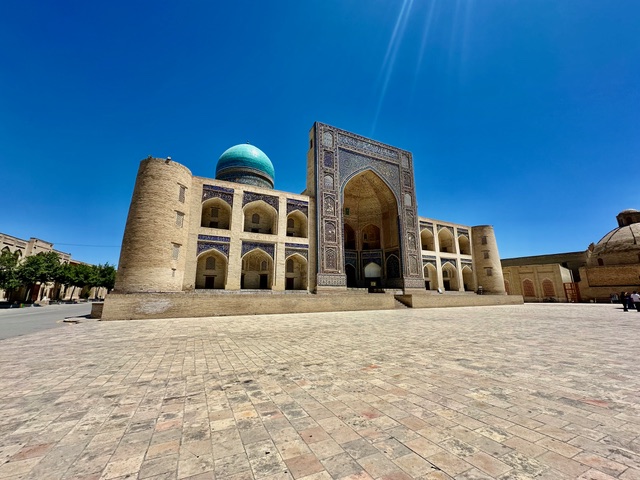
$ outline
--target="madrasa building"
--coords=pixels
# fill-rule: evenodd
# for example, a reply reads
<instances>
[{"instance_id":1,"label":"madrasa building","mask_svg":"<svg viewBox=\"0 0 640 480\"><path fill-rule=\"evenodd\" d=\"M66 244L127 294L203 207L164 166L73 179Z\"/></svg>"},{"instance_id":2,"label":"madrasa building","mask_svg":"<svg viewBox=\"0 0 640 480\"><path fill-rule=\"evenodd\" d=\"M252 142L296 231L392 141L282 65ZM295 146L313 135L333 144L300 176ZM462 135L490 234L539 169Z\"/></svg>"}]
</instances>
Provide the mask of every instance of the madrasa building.
<instances>
[{"instance_id":1,"label":"madrasa building","mask_svg":"<svg viewBox=\"0 0 640 480\"><path fill-rule=\"evenodd\" d=\"M414 161L411 153L322 123L315 123L309 133L306 191L298 194L274 190L275 171L272 162L259 148L248 144L235 145L220 155L214 179L196 176L185 166L168 159L149 157L140 163L125 230L115 287L105 300L102 316L104 320L327 311L339 311L522 303L522 296L506 294L495 235L491 225L469 226L421 217L417 212Z\"/></svg>"}]
</instances>

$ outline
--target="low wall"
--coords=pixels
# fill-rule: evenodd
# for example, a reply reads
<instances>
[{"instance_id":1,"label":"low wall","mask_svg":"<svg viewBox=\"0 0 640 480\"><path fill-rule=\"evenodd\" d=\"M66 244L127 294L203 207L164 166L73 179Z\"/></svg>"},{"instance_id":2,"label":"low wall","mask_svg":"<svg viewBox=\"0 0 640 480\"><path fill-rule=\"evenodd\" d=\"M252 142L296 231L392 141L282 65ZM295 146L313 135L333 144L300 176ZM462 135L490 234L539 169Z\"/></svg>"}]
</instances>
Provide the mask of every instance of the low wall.
<instances>
[{"instance_id":1,"label":"low wall","mask_svg":"<svg viewBox=\"0 0 640 480\"><path fill-rule=\"evenodd\" d=\"M91 312L89 317L92 318L101 318L102 316L103 309L104 305L104 302L93 302L91 305Z\"/></svg>"},{"instance_id":2,"label":"low wall","mask_svg":"<svg viewBox=\"0 0 640 480\"><path fill-rule=\"evenodd\" d=\"M341 311L388 310L396 308L395 298L410 308L432 308L523 304L523 298L519 295L485 295L446 293L441 295L421 294L406 295L378 294L371 294L356 292L321 294L270 292L261 293L245 292L222 293L206 291L202 292L143 293L120 294L112 293L107 296L103 305L98 303L92 307L92 319L101 314L102 320L129 320L161 318L210 317L215 316L326 312Z\"/></svg>"},{"instance_id":3,"label":"low wall","mask_svg":"<svg viewBox=\"0 0 640 480\"><path fill-rule=\"evenodd\" d=\"M197 292L110 294L105 298L102 314L102 320L121 320L163 318L207 317L214 316L325 312L338 311L387 310L396 308L394 296L390 294L337 293L322 295L303 293L216 293L208 291Z\"/></svg>"},{"instance_id":4,"label":"low wall","mask_svg":"<svg viewBox=\"0 0 640 480\"><path fill-rule=\"evenodd\" d=\"M507 305L516 305L524 303L522 295L488 295L462 294L446 293L438 295L424 294L397 296L398 300L412 308L432 308L455 307L478 306Z\"/></svg>"}]
</instances>

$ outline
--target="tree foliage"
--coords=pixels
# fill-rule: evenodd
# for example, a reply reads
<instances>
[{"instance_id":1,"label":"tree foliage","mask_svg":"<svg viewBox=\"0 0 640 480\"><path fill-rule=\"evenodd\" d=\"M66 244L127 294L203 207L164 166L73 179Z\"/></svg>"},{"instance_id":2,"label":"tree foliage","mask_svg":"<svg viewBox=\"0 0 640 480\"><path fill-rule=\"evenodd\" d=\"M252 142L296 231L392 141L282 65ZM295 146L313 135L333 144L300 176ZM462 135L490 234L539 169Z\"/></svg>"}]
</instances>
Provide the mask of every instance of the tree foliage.
<instances>
[{"instance_id":1,"label":"tree foliage","mask_svg":"<svg viewBox=\"0 0 640 480\"><path fill-rule=\"evenodd\" d=\"M0 289L5 290L7 297L10 299L14 291L23 285L18 277L17 272L19 257L17 253L13 253L7 250L2 250L0 253Z\"/></svg>"},{"instance_id":2,"label":"tree foliage","mask_svg":"<svg viewBox=\"0 0 640 480\"><path fill-rule=\"evenodd\" d=\"M51 282L56 282L63 285L67 288L71 287L83 289L87 296L89 290L94 287L104 287L109 291L114 288L116 271L115 267L106 263L102 265L91 265L80 263L61 263L57 253L53 252L40 253L25 258L23 262L19 262L19 256L4 249L0 254L0 288L10 294L22 287L26 287L25 297L28 301L30 292L37 283L45 284Z\"/></svg>"}]
</instances>

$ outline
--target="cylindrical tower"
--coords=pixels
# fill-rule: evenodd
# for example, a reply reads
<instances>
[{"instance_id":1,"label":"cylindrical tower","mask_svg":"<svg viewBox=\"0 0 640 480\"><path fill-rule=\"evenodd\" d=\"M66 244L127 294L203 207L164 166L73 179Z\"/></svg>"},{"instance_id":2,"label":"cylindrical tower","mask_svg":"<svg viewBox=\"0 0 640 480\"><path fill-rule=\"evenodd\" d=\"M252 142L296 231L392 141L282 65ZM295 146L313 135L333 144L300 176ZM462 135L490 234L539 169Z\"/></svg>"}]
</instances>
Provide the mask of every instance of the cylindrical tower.
<instances>
[{"instance_id":1,"label":"cylindrical tower","mask_svg":"<svg viewBox=\"0 0 640 480\"><path fill-rule=\"evenodd\" d=\"M502 269L493 227L489 225L473 226L471 230L472 244L473 264L477 282L478 290L488 294L506 294Z\"/></svg>"},{"instance_id":2,"label":"cylindrical tower","mask_svg":"<svg viewBox=\"0 0 640 480\"><path fill-rule=\"evenodd\" d=\"M182 287L184 274L189 223L190 200L192 196L192 174L185 166L167 159L149 157L140 163L124 234L114 292L157 292L180 291Z\"/></svg>"}]
</instances>

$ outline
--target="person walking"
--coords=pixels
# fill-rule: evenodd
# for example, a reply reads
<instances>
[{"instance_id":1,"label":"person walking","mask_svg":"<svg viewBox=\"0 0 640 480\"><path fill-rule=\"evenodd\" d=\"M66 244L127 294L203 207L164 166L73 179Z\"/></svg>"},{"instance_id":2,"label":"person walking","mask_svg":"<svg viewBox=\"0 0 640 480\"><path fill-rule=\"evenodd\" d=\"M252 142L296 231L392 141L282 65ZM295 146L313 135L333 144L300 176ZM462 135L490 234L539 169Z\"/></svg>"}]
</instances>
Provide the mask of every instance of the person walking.
<instances>
[{"instance_id":1,"label":"person walking","mask_svg":"<svg viewBox=\"0 0 640 480\"><path fill-rule=\"evenodd\" d=\"M633 303L633 304L629 306L635 306L636 310L640 313L640 295L637 291L632 291L634 292L630 295L630 299Z\"/></svg>"},{"instance_id":2,"label":"person walking","mask_svg":"<svg viewBox=\"0 0 640 480\"><path fill-rule=\"evenodd\" d=\"M629 298L628 293L623 291L620 295L620 301L623 307L623 310L624 312L628 312L628 306Z\"/></svg>"}]
</instances>

